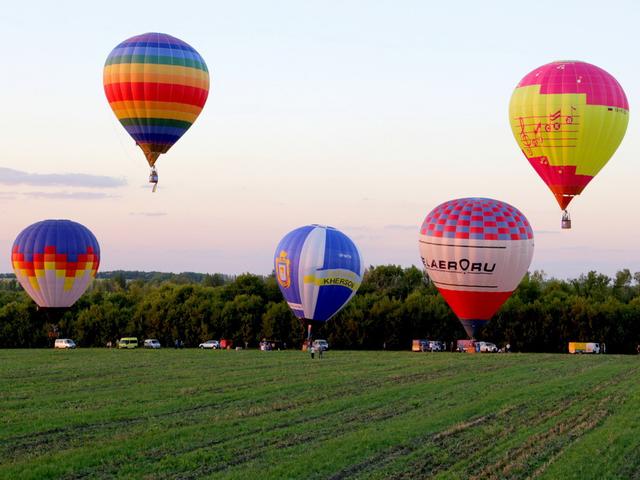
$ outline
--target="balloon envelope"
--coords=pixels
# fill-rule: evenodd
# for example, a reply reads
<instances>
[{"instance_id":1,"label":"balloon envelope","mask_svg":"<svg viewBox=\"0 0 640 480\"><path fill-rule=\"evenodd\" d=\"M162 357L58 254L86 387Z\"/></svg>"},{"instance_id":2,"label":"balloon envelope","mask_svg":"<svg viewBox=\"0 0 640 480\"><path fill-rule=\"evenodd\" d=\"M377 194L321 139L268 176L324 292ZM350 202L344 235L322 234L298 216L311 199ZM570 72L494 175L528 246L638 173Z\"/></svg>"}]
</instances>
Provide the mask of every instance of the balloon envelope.
<instances>
[{"instance_id":1,"label":"balloon envelope","mask_svg":"<svg viewBox=\"0 0 640 480\"><path fill-rule=\"evenodd\" d=\"M562 61L549 63L534 70L525 76L516 87L510 100L509 114L512 131L524 155L555 196L561 208L566 209L573 197L579 194L613 155L625 134L629 117L629 106L623 89L613 76L596 66L580 61Z\"/></svg>"},{"instance_id":2,"label":"balloon envelope","mask_svg":"<svg viewBox=\"0 0 640 480\"><path fill-rule=\"evenodd\" d=\"M335 228L317 225L299 227L287 234L280 242L275 250L274 265L278 284L285 299L295 315L301 319L325 322L342 309L355 294L362 280L364 267L359 251L351 239Z\"/></svg>"},{"instance_id":3,"label":"balloon envelope","mask_svg":"<svg viewBox=\"0 0 640 480\"><path fill-rule=\"evenodd\" d=\"M71 306L84 292L97 273L100 260L100 247L95 237L84 225L68 220L44 220L28 226L15 239L12 250L12 265L18 281L35 302L41 307L59 308Z\"/></svg>"},{"instance_id":4,"label":"balloon envelope","mask_svg":"<svg viewBox=\"0 0 640 480\"><path fill-rule=\"evenodd\" d=\"M425 270L434 284L457 316L470 337L475 338L478 332L510 296L526 273L532 259L534 245L532 229L524 215L516 208L504 202L485 198L463 198L449 201L436 207L428 214L421 227L419 237L419 248Z\"/></svg>"},{"instance_id":5,"label":"balloon envelope","mask_svg":"<svg viewBox=\"0 0 640 480\"><path fill-rule=\"evenodd\" d=\"M104 90L110 105L117 118L143 151L151 167L159 155L168 151L182 136L196 120L207 100L209 87L209 74L206 64L198 52L185 42L169 35L161 33L147 33L127 39L114 48L106 60L103 74Z\"/></svg>"}]
</instances>

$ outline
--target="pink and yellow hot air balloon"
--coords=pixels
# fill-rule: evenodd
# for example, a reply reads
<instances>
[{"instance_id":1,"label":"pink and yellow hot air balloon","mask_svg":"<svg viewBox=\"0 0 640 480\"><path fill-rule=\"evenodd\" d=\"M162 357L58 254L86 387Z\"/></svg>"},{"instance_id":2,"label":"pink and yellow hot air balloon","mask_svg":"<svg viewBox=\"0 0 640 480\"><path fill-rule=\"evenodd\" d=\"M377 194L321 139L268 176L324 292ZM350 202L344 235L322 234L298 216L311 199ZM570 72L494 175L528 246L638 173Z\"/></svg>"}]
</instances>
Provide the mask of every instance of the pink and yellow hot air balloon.
<instances>
[{"instance_id":1,"label":"pink and yellow hot air balloon","mask_svg":"<svg viewBox=\"0 0 640 480\"><path fill-rule=\"evenodd\" d=\"M157 182L156 159L171 148L193 124L207 101L209 88L209 74L205 61L196 50L183 41L169 35L160 33L146 33L125 40L113 49L105 63L103 78L105 93L112 109L119 121L140 147L152 169L149 181L154 184L154 192Z\"/></svg>"},{"instance_id":2,"label":"pink and yellow hot air balloon","mask_svg":"<svg viewBox=\"0 0 640 480\"><path fill-rule=\"evenodd\" d=\"M625 134L629 117L629 106L623 89L613 76L597 66L577 61L557 61L540 67L527 74L516 87L510 101L509 114L512 131L524 155L555 196L563 212L562 228L570 228L571 224L567 208L572 199L579 194L615 153Z\"/></svg>"},{"instance_id":3,"label":"pink and yellow hot air balloon","mask_svg":"<svg viewBox=\"0 0 640 480\"><path fill-rule=\"evenodd\" d=\"M470 338L476 338L479 331L510 296L526 273L532 259L534 246L532 228L523 214L516 208L504 202L487 198L462 198L445 202L435 208L427 215L420 229L419 242L420 253L425 270L436 287L458 317Z\"/></svg>"}]
</instances>

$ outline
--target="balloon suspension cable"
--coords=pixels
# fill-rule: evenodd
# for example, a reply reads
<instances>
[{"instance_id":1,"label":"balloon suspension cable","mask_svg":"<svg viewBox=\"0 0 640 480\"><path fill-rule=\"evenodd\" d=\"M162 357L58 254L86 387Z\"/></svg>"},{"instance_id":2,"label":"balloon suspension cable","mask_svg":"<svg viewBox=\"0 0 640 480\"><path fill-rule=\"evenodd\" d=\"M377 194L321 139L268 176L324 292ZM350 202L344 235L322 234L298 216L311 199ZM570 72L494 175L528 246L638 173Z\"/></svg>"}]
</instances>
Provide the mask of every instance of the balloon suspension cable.
<instances>
[{"instance_id":1,"label":"balloon suspension cable","mask_svg":"<svg viewBox=\"0 0 640 480\"><path fill-rule=\"evenodd\" d=\"M156 192L157 188L158 180L158 174L155 166L151 166L151 171L149 177L149 183L153 184L152 192Z\"/></svg>"},{"instance_id":2,"label":"balloon suspension cable","mask_svg":"<svg viewBox=\"0 0 640 480\"><path fill-rule=\"evenodd\" d=\"M563 210L561 224L561 228L564 229L571 229L571 218L569 213L567 210Z\"/></svg>"},{"instance_id":3,"label":"balloon suspension cable","mask_svg":"<svg viewBox=\"0 0 640 480\"><path fill-rule=\"evenodd\" d=\"M312 330L312 325L310 322L307 327L307 346L309 347L311 346Z\"/></svg>"}]
</instances>

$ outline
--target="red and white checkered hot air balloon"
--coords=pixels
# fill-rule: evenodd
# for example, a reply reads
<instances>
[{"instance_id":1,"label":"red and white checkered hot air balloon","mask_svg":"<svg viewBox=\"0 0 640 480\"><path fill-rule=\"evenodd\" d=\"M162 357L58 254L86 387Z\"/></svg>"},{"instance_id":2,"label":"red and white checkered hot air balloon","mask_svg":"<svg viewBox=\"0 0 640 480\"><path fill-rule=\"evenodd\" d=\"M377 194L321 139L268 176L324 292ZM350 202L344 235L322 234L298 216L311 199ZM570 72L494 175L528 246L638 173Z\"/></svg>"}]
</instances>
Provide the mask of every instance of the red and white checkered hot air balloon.
<instances>
[{"instance_id":1,"label":"red and white checkered hot air balloon","mask_svg":"<svg viewBox=\"0 0 640 480\"><path fill-rule=\"evenodd\" d=\"M468 335L473 338L510 296L526 273L532 260L534 245L532 228L524 215L516 208L504 202L486 198L463 198L448 201L434 208L425 219L420 230L419 247L424 267L432 281L459 319Z\"/></svg>"}]
</instances>

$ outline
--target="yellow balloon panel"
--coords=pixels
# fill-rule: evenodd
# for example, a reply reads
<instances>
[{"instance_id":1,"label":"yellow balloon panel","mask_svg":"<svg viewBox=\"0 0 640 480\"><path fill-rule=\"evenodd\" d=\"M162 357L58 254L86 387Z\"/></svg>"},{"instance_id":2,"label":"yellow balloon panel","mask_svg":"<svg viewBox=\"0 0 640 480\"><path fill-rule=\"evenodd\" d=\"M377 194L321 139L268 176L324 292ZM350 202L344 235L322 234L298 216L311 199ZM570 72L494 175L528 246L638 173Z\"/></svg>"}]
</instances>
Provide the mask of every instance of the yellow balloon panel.
<instances>
[{"instance_id":1,"label":"yellow balloon panel","mask_svg":"<svg viewBox=\"0 0 640 480\"><path fill-rule=\"evenodd\" d=\"M539 93L540 86L534 85L516 89L510 103L509 112L512 131L522 151L528 159L545 157L550 166L576 166L576 174L594 177L614 154L625 134L629 118L627 110L617 107L610 107L598 105L587 105L585 94L566 94L544 95Z\"/></svg>"}]
</instances>

